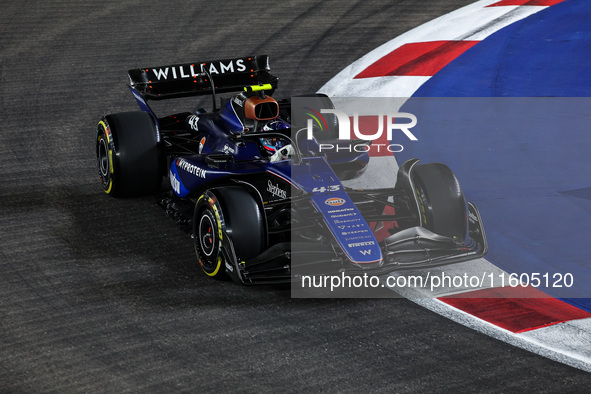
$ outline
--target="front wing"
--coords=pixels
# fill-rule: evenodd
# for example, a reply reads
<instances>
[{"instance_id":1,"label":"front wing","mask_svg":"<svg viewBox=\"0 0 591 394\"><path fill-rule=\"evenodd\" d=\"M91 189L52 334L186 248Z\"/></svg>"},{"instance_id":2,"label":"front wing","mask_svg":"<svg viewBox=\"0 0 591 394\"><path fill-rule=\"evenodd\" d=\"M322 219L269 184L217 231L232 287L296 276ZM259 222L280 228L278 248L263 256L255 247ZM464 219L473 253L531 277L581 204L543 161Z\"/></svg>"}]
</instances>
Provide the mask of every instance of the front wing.
<instances>
[{"instance_id":1,"label":"front wing","mask_svg":"<svg viewBox=\"0 0 591 394\"><path fill-rule=\"evenodd\" d=\"M262 284L285 283L297 281L303 276L336 274L344 273L348 275L381 275L404 270L442 266L480 258L487 254L488 248L485 232L478 209L473 203L468 203L468 236L465 242L459 243L451 238L439 235L419 226L406 228L387 237L379 242L383 257L380 262L370 265L360 265L351 262L335 242L326 242L326 238L315 236L313 230L309 235L308 240L299 236L298 241L277 243L258 256L248 261L239 261L233 253L231 242L227 236L229 243L225 249L227 265L226 270L235 280L244 284ZM306 231L306 225L300 226L294 224L292 230L301 233ZM314 218L312 213L308 212L311 220L322 218Z\"/></svg>"}]
</instances>

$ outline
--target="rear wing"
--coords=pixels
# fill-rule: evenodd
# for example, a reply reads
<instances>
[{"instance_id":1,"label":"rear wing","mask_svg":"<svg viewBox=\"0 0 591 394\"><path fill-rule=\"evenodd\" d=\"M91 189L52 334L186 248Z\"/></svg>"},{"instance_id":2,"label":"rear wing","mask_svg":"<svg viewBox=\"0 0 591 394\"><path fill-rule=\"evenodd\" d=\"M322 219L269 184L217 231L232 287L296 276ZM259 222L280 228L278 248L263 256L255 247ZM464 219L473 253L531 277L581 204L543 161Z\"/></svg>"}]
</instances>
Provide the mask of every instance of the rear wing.
<instances>
[{"instance_id":1,"label":"rear wing","mask_svg":"<svg viewBox=\"0 0 591 394\"><path fill-rule=\"evenodd\" d=\"M131 88L136 91L146 100L154 100L229 92L241 91L246 86L264 84L272 84L273 91L277 86L278 78L271 74L267 55L256 56L200 62L130 70L128 72Z\"/></svg>"}]
</instances>

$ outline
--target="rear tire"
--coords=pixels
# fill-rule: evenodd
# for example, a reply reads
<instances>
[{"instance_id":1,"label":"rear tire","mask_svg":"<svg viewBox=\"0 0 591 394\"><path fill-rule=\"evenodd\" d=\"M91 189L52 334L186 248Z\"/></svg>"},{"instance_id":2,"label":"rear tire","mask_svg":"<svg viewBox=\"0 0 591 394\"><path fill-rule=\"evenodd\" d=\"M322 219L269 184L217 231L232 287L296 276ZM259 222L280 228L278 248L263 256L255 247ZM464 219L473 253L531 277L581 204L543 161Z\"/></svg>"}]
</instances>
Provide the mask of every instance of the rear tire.
<instances>
[{"instance_id":1,"label":"rear tire","mask_svg":"<svg viewBox=\"0 0 591 394\"><path fill-rule=\"evenodd\" d=\"M158 146L158 132L151 115L144 112L129 112L107 115L98 123L97 134L96 151L99 176L103 189L107 194L118 197L140 196L154 193L160 188L162 180L162 162Z\"/></svg>"},{"instance_id":2,"label":"rear tire","mask_svg":"<svg viewBox=\"0 0 591 394\"><path fill-rule=\"evenodd\" d=\"M266 243L266 235L263 212L256 200L246 189L238 186L227 186L209 190L203 193L196 202L193 221L194 246L201 267L208 276L216 278L223 277L225 270L226 256L230 255L229 251L224 252L224 247L230 243L225 240L226 236L230 240L239 263L262 253ZM232 267L234 262L228 262Z\"/></svg>"},{"instance_id":3,"label":"rear tire","mask_svg":"<svg viewBox=\"0 0 591 394\"><path fill-rule=\"evenodd\" d=\"M431 163L414 166L412 173L415 196L418 204L418 208L421 219L421 225L434 233L452 238L458 242L462 242L466 239L468 228L467 205L463 192L457 179L449 167L440 163Z\"/></svg>"}]
</instances>

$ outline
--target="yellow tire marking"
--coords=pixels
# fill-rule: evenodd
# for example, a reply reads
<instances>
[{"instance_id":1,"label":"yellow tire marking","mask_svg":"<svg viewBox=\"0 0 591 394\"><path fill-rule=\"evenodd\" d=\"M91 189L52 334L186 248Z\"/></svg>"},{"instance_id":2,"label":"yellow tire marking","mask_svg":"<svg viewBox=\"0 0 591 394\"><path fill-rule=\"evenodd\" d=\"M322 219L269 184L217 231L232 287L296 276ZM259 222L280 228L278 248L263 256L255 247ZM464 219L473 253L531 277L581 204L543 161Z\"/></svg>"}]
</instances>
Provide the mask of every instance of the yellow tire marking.
<instances>
[{"instance_id":1,"label":"yellow tire marking","mask_svg":"<svg viewBox=\"0 0 591 394\"><path fill-rule=\"evenodd\" d=\"M101 120L100 122L99 120L99 126L102 126L106 140L107 140L107 144L110 145L110 141L109 134L107 131L107 127L105 123ZM113 161L113 153L111 149L109 149L109 170L110 174L114 174ZM109 178L109 187L104 191L109 195L111 191L113 186L113 180Z\"/></svg>"},{"instance_id":2,"label":"yellow tire marking","mask_svg":"<svg viewBox=\"0 0 591 394\"><path fill-rule=\"evenodd\" d=\"M113 156L112 151L113 150L109 149L109 170L110 174L112 174L114 173L113 162Z\"/></svg>"},{"instance_id":3,"label":"yellow tire marking","mask_svg":"<svg viewBox=\"0 0 591 394\"><path fill-rule=\"evenodd\" d=\"M109 133L107 131L107 127L105 123L101 120L100 122L99 120L99 125L102 125L105 132L105 135L107 139L107 142L110 143Z\"/></svg>"},{"instance_id":4,"label":"yellow tire marking","mask_svg":"<svg viewBox=\"0 0 591 394\"><path fill-rule=\"evenodd\" d=\"M111 178L109 181L109 186L107 190L104 191L108 194L110 194L110 193L112 189L113 183Z\"/></svg>"},{"instance_id":5,"label":"yellow tire marking","mask_svg":"<svg viewBox=\"0 0 591 394\"><path fill-rule=\"evenodd\" d=\"M208 204L212 209L214 213L218 227L218 232L219 240L220 244L222 240L222 228L221 219L217 207L215 206L215 202L212 198L208 198ZM211 277L215 277L218 273L222 265L222 258L220 255L218 258L217 265L214 271L210 273L203 269L203 262L199 258L199 262L205 274ZM197 201L196 205L206 196L202 194Z\"/></svg>"}]
</instances>

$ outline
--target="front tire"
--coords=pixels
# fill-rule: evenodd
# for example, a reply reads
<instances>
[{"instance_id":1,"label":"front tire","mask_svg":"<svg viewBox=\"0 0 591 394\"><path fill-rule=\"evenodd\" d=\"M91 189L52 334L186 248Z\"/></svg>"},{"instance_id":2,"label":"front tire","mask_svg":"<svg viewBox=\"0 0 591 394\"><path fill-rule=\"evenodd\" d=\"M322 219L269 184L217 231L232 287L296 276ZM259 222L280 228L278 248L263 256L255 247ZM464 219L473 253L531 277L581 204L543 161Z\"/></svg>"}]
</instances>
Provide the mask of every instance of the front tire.
<instances>
[{"instance_id":1,"label":"front tire","mask_svg":"<svg viewBox=\"0 0 591 394\"><path fill-rule=\"evenodd\" d=\"M155 192L160 188L162 180L162 162L158 146L158 131L151 115L144 112L128 112L108 115L99 122L97 129L96 152L99 177L103 189L107 194L117 197L123 197L147 195Z\"/></svg>"},{"instance_id":2,"label":"front tire","mask_svg":"<svg viewBox=\"0 0 591 394\"><path fill-rule=\"evenodd\" d=\"M412 175L414 187L414 192L417 203L422 226L437 234L449 237L460 243L466 239L468 229L467 206L463 192L457 179L449 167L440 163L430 163L415 166L412 171Z\"/></svg>"}]
</instances>

